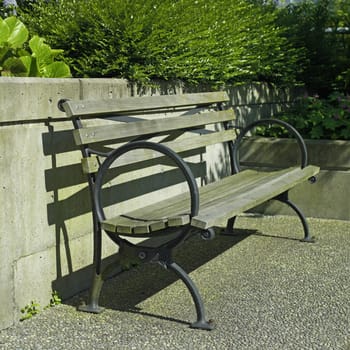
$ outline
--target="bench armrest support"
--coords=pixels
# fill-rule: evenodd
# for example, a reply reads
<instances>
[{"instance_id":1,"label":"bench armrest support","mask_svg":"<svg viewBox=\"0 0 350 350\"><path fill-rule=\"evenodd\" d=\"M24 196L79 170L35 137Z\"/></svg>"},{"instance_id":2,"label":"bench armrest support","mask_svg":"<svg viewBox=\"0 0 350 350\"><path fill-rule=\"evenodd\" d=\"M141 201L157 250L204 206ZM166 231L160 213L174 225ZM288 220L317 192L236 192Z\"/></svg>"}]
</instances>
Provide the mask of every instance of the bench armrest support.
<instances>
[{"instance_id":1,"label":"bench armrest support","mask_svg":"<svg viewBox=\"0 0 350 350\"><path fill-rule=\"evenodd\" d=\"M99 171L97 172L94 186L93 197L95 208L99 222L103 221L106 219L101 202L101 191L104 178L109 168L115 160L127 152L137 149L151 149L163 154L173 160L174 162L182 172L188 184L190 192L190 212L191 217L198 215L199 207L199 192L197 183L191 170L184 160L175 152L165 145L148 141L135 141L124 145L112 151L101 165Z\"/></svg>"},{"instance_id":2,"label":"bench armrest support","mask_svg":"<svg viewBox=\"0 0 350 350\"><path fill-rule=\"evenodd\" d=\"M305 168L308 162L307 149L303 138L297 130L292 126L288 123L284 121L276 119L262 119L254 122L242 129L234 143L233 154L233 167L235 174L241 171L239 157L238 152L239 148L244 137L249 131L257 126L262 125L267 125L269 126L274 125L278 125L282 126L289 131L289 133L295 137L299 146L301 153L301 168Z\"/></svg>"}]
</instances>

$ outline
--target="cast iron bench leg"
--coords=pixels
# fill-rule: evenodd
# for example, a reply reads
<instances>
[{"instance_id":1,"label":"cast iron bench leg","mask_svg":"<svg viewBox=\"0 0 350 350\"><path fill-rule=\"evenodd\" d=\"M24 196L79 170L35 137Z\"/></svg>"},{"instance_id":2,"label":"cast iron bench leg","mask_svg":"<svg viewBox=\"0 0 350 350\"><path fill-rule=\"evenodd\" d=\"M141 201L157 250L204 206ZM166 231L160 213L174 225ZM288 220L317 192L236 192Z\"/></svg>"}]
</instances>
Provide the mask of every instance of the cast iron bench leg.
<instances>
[{"instance_id":1,"label":"cast iron bench leg","mask_svg":"<svg viewBox=\"0 0 350 350\"><path fill-rule=\"evenodd\" d=\"M304 238L300 241L304 242L313 243L315 242L314 238L310 236L309 226L305 217L301 210L288 198L288 192L285 192L275 198L274 199L286 204L292 209L293 209L298 216L302 224L304 232ZM234 226L236 218L236 216L229 219L224 234L230 235L234 233Z\"/></svg>"},{"instance_id":2,"label":"cast iron bench leg","mask_svg":"<svg viewBox=\"0 0 350 350\"><path fill-rule=\"evenodd\" d=\"M87 305L80 305L78 308L79 311L82 311L92 313L100 313L105 310L104 309L104 308L99 306L98 303L100 294L102 287L104 281L103 280L102 274L94 274L92 285L89 292L89 296Z\"/></svg>"},{"instance_id":3,"label":"cast iron bench leg","mask_svg":"<svg viewBox=\"0 0 350 350\"><path fill-rule=\"evenodd\" d=\"M229 235L233 234L234 232L234 225L236 220L236 216L233 217L228 220L224 234Z\"/></svg>"},{"instance_id":4,"label":"cast iron bench leg","mask_svg":"<svg viewBox=\"0 0 350 350\"><path fill-rule=\"evenodd\" d=\"M198 290L194 283L189 276L179 265L174 262L165 264L167 267L175 272L181 279L183 281L190 292L192 297L195 304L197 315L197 321L191 324L191 328L194 328L208 330L212 330L214 327L214 323L206 321L205 316L204 305Z\"/></svg>"},{"instance_id":5,"label":"cast iron bench leg","mask_svg":"<svg viewBox=\"0 0 350 350\"><path fill-rule=\"evenodd\" d=\"M304 232L304 238L301 240L302 242L313 243L315 242L314 238L310 236L309 227L306 219L304 215L301 211L293 202L289 200L288 196L288 192L284 192L286 193L283 193L274 199L286 204L295 211L302 223Z\"/></svg>"}]
</instances>

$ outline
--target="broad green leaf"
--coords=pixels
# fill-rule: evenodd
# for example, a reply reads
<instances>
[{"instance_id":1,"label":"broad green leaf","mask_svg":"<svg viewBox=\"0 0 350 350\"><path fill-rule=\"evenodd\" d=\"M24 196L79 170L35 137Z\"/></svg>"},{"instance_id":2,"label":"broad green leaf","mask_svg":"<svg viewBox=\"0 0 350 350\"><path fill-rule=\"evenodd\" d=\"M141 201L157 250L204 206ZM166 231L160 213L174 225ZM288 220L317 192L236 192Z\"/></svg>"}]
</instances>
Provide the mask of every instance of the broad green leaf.
<instances>
[{"instance_id":1,"label":"broad green leaf","mask_svg":"<svg viewBox=\"0 0 350 350\"><path fill-rule=\"evenodd\" d=\"M24 49L21 48L17 50L17 53L19 57L24 56L30 56L31 54L27 51Z\"/></svg>"},{"instance_id":2,"label":"broad green leaf","mask_svg":"<svg viewBox=\"0 0 350 350\"><path fill-rule=\"evenodd\" d=\"M25 67L26 67L26 75L24 76L31 76L30 74L32 69L31 69L33 61L33 58L31 56L25 55L27 56L21 56L20 59Z\"/></svg>"},{"instance_id":3,"label":"broad green leaf","mask_svg":"<svg viewBox=\"0 0 350 350\"><path fill-rule=\"evenodd\" d=\"M35 57L31 56L31 62L29 74L30 77L42 77L42 73L38 71L37 60Z\"/></svg>"},{"instance_id":4,"label":"broad green leaf","mask_svg":"<svg viewBox=\"0 0 350 350\"><path fill-rule=\"evenodd\" d=\"M2 61L8 52L9 51L9 47L7 46L3 46L5 47L0 47L0 62L2 62Z\"/></svg>"},{"instance_id":5,"label":"broad green leaf","mask_svg":"<svg viewBox=\"0 0 350 350\"><path fill-rule=\"evenodd\" d=\"M9 17L4 20L8 26L10 31L8 39L9 44L10 43L11 47L16 48L20 47L27 41L28 37L28 31L24 24L19 20L15 17Z\"/></svg>"},{"instance_id":6,"label":"broad green leaf","mask_svg":"<svg viewBox=\"0 0 350 350\"><path fill-rule=\"evenodd\" d=\"M44 39L37 36L34 36L29 42L30 49L32 50L33 56L34 57L35 57L37 61L37 65L39 72L43 74L44 69L45 67L53 62L53 59L51 53L51 49L48 45L44 43Z\"/></svg>"},{"instance_id":7,"label":"broad green leaf","mask_svg":"<svg viewBox=\"0 0 350 350\"><path fill-rule=\"evenodd\" d=\"M44 75L42 76L49 78L61 78L70 77L71 75L70 69L69 68L65 63L61 62L55 62L45 67L43 71L44 73Z\"/></svg>"},{"instance_id":8,"label":"broad green leaf","mask_svg":"<svg viewBox=\"0 0 350 350\"><path fill-rule=\"evenodd\" d=\"M63 53L65 51L61 49L51 49L51 54L53 58Z\"/></svg>"},{"instance_id":9,"label":"broad green leaf","mask_svg":"<svg viewBox=\"0 0 350 350\"><path fill-rule=\"evenodd\" d=\"M21 76L25 75L26 71L26 67L20 59L15 57L10 57L4 62L3 66L3 70L2 74L4 75L11 76Z\"/></svg>"},{"instance_id":10,"label":"broad green leaf","mask_svg":"<svg viewBox=\"0 0 350 350\"><path fill-rule=\"evenodd\" d=\"M10 29L8 25L5 21L0 18L0 48L8 40L10 33Z\"/></svg>"},{"instance_id":11,"label":"broad green leaf","mask_svg":"<svg viewBox=\"0 0 350 350\"><path fill-rule=\"evenodd\" d=\"M44 39L38 36L34 36L29 42L30 53L24 49L24 45L28 38L28 31L23 23L15 17L9 17L4 20L0 18L0 69L1 75L14 76L34 76L39 77L43 76L52 77L64 77L71 76L69 68L64 62L54 62L54 57L62 53L64 50L52 50L44 41Z\"/></svg>"}]
</instances>

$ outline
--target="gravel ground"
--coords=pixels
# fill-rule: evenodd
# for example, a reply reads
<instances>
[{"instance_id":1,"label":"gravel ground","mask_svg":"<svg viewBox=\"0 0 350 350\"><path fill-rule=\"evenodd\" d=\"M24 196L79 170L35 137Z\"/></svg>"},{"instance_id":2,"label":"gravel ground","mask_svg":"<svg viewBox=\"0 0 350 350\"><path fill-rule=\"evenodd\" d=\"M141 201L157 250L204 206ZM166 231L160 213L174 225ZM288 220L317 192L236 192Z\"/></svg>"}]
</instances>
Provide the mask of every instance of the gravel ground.
<instances>
[{"instance_id":1,"label":"gravel ground","mask_svg":"<svg viewBox=\"0 0 350 350\"><path fill-rule=\"evenodd\" d=\"M238 235L234 237L221 236L212 241L190 240L176 254L176 261L189 272L199 288L205 303L208 319L214 319L217 327L211 332L191 329L187 326L195 317L194 308L188 292L181 281L177 281L174 276L157 265L148 265L124 273L106 282L102 291L101 304L107 308L102 314L96 315L78 312L74 308L87 293L77 296L32 318L0 332L0 349L18 350L93 349L186 349L289 350L308 350L313 349L350 350L350 222L310 219L310 227L317 240L315 244L301 243L296 239L302 236L301 224L295 217L243 217L237 220Z\"/></svg>"}]
</instances>

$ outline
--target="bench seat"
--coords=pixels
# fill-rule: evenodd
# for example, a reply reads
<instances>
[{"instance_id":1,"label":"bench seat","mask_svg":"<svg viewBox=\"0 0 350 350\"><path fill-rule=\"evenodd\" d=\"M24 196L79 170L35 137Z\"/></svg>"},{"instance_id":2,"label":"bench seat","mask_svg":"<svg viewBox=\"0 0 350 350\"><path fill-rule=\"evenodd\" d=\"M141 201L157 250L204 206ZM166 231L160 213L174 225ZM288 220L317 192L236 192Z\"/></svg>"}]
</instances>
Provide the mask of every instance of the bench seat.
<instances>
[{"instance_id":1,"label":"bench seat","mask_svg":"<svg viewBox=\"0 0 350 350\"><path fill-rule=\"evenodd\" d=\"M102 228L113 233L129 235L147 234L159 231L165 228L189 224L193 227L204 229L215 226L220 226L225 221L285 192L299 183L307 180L319 172L319 167L310 165L302 169L298 167L291 167L286 169L274 171L259 171L249 169L199 188L200 207L198 215L191 219L188 212L189 202L189 193L181 194L120 216L110 218L102 222Z\"/></svg>"},{"instance_id":2,"label":"bench seat","mask_svg":"<svg viewBox=\"0 0 350 350\"><path fill-rule=\"evenodd\" d=\"M99 297L104 281L115 268L121 271L140 264L157 262L163 267L174 272L184 283L190 292L196 309L197 319L190 327L209 330L213 328L212 322L206 320L203 302L196 286L187 273L174 261L173 250L190 237L198 232L203 239L209 240L215 237L215 228L225 226L227 233L233 232L236 217L271 199L276 199L292 208L299 217L304 229L304 242L312 242L306 219L298 207L288 199L288 191L306 180L313 181L320 168L308 164L306 145L296 129L284 121L272 119L259 119L244 127L238 126L230 96L224 91L185 94L119 98L115 99L87 100L62 99L58 106L72 121L74 128L70 136L75 145L80 148L82 156L82 172L86 175L90 192L94 240L93 268L94 272L87 305L79 305L79 310L98 314L104 309L99 306ZM276 124L286 129L296 142L296 161L291 168L267 170L261 164L252 169L240 167L240 144L261 125L270 127ZM102 231L119 247L116 258L105 266L102 257L103 246ZM216 173L221 178L208 184L207 179L217 178ZM133 237L153 238L157 239L134 240ZM68 183L75 182L73 177Z\"/></svg>"}]
</instances>

